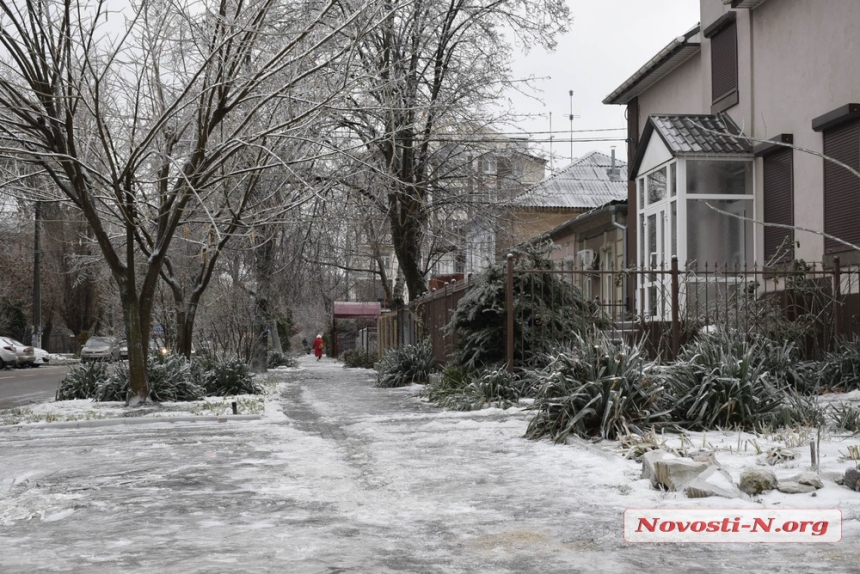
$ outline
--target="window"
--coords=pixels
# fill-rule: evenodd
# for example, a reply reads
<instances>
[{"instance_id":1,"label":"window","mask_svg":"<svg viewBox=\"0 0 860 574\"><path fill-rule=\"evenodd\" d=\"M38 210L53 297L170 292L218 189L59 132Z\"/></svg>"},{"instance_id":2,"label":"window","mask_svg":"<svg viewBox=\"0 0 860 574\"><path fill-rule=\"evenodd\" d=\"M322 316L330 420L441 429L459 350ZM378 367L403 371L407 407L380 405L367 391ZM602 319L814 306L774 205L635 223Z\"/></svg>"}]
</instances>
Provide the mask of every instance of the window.
<instances>
[{"instance_id":1,"label":"window","mask_svg":"<svg viewBox=\"0 0 860 574\"><path fill-rule=\"evenodd\" d=\"M826 233L855 244L860 242L860 226L856 225L860 217L860 179L844 168L824 158L824 229ZM856 170L860 170L860 103L849 103L812 120L812 127L815 132L823 132L823 154ZM824 244L826 254L850 251L849 247L826 237Z\"/></svg>"},{"instance_id":2,"label":"window","mask_svg":"<svg viewBox=\"0 0 860 574\"><path fill-rule=\"evenodd\" d=\"M826 233L855 244L860 243L860 179L842 167L825 160L824 165L824 225ZM851 167L856 170L860 170L860 121L854 120L824 132L824 154ZM825 253L832 253L850 250L847 246L825 237Z\"/></svg>"},{"instance_id":3,"label":"window","mask_svg":"<svg viewBox=\"0 0 860 574\"><path fill-rule=\"evenodd\" d=\"M690 199L687 203L687 259L703 264L733 267L745 265L748 248L751 244L752 227L749 222L741 218L751 218L752 201L744 199L730 200L715 200L703 201ZM711 209L710 205L718 210Z\"/></svg>"},{"instance_id":4,"label":"window","mask_svg":"<svg viewBox=\"0 0 860 574\"><path fill-rule=\"evenodd\" d=\"M746 180L750 177L752 163L744 161L722 161L688 160L686 164L687 168L687 194L741 195L746 194Z\"/></svg>"},{"instance_id":5,"label":"window","mask_svg":"<svg viewBox=\"0 0 860 574\"><path fill-rule=\"evenodd\" d=\"M648 187L648 205L662 200L666 197L667 182L666 181L666 171L664 167L647 175Z\"/></svg>"},{"instance_id":6,"label":"window","mask_svg":"<svg viewBox=\"0 0 860 574\"><path fill-rule=\"evenodd\" d=\"M497 171L497 161L495 156L487 154L482 159L482 166L483 173L488 174L495 174Z\"/></svg>"},{"instance_id":7,"label":"window","mask_svg":"<svg viewBox=\"0 0 860 574\"><path fill-rule=\"evenodd\" d=\"M704 36L710 39L711 55L712 113L719 113L738 103L738 76L736 12L728 12L718 19L704 31Z\"/></svg>"},{"instance_id":8,"label":"window","mask_svg":"<svg viewBox=\"0 0 860 574\"><path fill-rule=\"evenodd\" d=\"M793 157L791 148L782 148L763 158L763 187L764 219L765 223L773 223L785 225L793 225ZM790 246L794 241L794 232L790 229L764 226L764 256L765 262L774 262L785 261L793 259L793 250Z\"/></svg>"}]
</instances>

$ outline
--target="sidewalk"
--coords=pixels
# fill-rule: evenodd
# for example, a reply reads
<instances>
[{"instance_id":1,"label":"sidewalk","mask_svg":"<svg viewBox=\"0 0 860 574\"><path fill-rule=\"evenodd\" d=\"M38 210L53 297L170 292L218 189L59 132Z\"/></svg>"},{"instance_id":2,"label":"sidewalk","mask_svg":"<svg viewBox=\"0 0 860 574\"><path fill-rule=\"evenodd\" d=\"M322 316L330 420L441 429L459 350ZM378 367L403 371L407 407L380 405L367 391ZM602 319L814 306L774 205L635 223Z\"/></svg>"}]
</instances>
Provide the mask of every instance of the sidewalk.
<instances>
[{"instance_id":1,"label":"sidewalk","mask_svg":"<svg viewBox=\"0 0 860 574\"><path fill-rule=\"evenodd\" d=\"M346 370L333 360L302 356L300 370L272 372L281 381L261 420L224 423L213 421L26 430L0 433L0 568L4 574L58 571L163 573L268 572L291 573L414 573L731 572L856 572L858 559L856 516L841 545L776 546L666 546L628 545L621 538L621 514L625 508L657 506L664 495L656 491L631 494L627 486L638 473L637 464L584 448L523 440L528 413L493 409L470 413L439 411L416 398L417 388L373 389L374 371Z\"/></svg>"}]
</instances>

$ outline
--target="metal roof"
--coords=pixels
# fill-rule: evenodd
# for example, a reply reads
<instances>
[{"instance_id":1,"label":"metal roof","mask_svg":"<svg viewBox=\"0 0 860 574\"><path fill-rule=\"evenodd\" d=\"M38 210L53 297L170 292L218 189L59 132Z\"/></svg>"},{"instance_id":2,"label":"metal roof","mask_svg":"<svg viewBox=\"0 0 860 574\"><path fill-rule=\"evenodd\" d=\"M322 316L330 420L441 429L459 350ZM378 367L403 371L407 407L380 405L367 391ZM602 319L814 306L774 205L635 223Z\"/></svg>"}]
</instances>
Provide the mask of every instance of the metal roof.
<instances>
[{"instance_id":1,"label":"metal roof","mask_svg":"<svg viewBox=\"0 0 860 574\"><path fill-rule=\"evenodd\" d=\"M589 209L601 206L615 199L627 199L627 176L626 163L616 159L615 165L619 172L617 177L613 180L608 173L612 163L611 156L594 151L576 160L567 167L535 184L512 201L519 207Z\"/></svg>"},{"instance_id":2,"label":"metal roof","mask_svg":"<svg viewBox=\"0 0 860 574\"><path fill-rule=\"evenodd\" d=\"M379 317L381 314L381 305L377 302L333 302L333 314L334 318L358 318Z\"/></svg>"},{"instance_id":3,"label":"metal roof","mask_svg":"<svg viewBox=\"0 0 860 574\"><path fill-rule=\"evenodd\" d=\"M741 131L729 116L703 115L651 115L650 120L670 150L674 154L689 154L693 153L712 154L744 154L752 152L752 147L747 140L736 137Z\"/></svg>"},{"instance_id":4,"label":"metal roof","mask_svg":"<svg viewBox=\"0 0 860 574\"><path fill-rule=\"evenodd\" d=\"M694 55L700 51L700 28L698 24L683 35L676 38L603 100L603 104L622 104L626 105L629 101L643 93Z\"/></svg>"}]
</instances>

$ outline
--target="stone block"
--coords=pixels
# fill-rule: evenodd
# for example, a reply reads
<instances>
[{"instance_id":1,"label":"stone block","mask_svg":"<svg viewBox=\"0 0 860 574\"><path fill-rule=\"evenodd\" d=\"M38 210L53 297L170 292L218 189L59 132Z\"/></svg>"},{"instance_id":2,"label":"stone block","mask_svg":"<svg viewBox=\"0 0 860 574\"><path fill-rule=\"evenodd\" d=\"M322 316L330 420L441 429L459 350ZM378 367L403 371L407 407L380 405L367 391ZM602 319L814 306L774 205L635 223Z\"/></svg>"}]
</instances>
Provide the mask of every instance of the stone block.
<instances>
[{"instance_id":1,"label":"stone block","mask_svg":"<svg viewBox=\"0 0 860 574\"><path fill-rule=\"evenodd\" d=\"M685 458L674 458L654 461L653 472L650 478L653 487L673 491L680 491L690 482L697 477L708 468L708 464L696 462Z\"/></svg>"}]
</instances>

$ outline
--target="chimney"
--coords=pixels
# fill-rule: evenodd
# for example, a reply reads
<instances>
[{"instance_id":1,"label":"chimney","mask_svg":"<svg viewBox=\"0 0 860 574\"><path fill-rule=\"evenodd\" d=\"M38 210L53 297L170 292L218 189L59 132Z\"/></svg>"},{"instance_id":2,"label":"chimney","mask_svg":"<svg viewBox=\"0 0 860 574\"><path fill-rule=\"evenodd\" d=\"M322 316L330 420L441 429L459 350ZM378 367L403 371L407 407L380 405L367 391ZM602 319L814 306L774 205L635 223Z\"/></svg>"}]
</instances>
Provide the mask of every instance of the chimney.
<instances>
[{"instance_id":1,"label":"chimney","mask_svg":"<svg viewBox=\"0 0 860 574\"><path fill-rule=\"evenodd\" d=\"M620 169L616 167L616 161L615 146L611 146L611 166L607 170L607 174L610 180L614 182L617 181L621 181L621 176Z\"/></svg>"}]
</instances>

